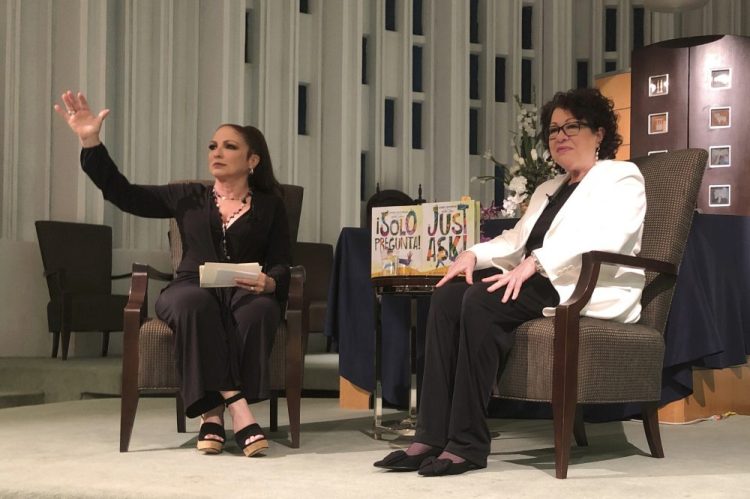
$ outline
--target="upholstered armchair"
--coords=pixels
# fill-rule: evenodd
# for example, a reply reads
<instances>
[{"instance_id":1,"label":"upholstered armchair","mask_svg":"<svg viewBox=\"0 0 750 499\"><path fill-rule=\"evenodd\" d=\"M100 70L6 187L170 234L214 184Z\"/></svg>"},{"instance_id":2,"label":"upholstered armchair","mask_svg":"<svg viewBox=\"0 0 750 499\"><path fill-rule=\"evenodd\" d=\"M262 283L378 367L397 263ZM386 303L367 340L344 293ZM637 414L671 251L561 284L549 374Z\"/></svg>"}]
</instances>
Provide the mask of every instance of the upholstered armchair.
<instances>
[{"instance_id":1,"label":"upholstered armchair","mask_svg":"<svg viewBox=\"0 0 750 499\"><path fill-rule=\"evenodd\" d=\"M664 346L663 337L678 269L692 221L693 213L707 158L706 150L688 149L634 159L645 179L647 209L640 255L636 257L594 251L583 255L582 272L572 297L557 307L555 317L529 321L518 328L514 345L496 388L498 397L518 400L552 402L556 477L566 478L572 435L579 446L587 446L581 407L586 404L637 402L641 404L644 428L652 457L664 457L659 431L657 410L660 397ZM591 297L601 265L616 264L646 269L646 283L642 298L642 315L638 324L625 324L579 316L580 312Z\"/></svg>"},{"instance_id":2,"label":"upholstered armchair","mask_svg":"<svg viewBox=\"0 0 750 499\"><path fill-rule=\"evenodd\" d=\"M130 296L124 312L124 325L120 446L120 452L128 452L139 396L143 394L176 394L177 432L186 432L184 407L179 392L179 385L173 357L173 332L164 322L148 314L147 292L149 279L171 280L174 275L157 271L147 265L135 263L133 269ZM303 289L305 274L303 267L292 267L289 295L284 318L278 328L271 356L271 387L273 394L270 403L270 431L276 431L278 426L278 396L284 393L287 400L291 446L295 448L299 447L302 380L304 361L303 347L306 331L302 324L308 322L303 316ZM303 194L303 187L283 185L292 245L296 242ZM171 219L169 234L173 270L177 268L182 256L182 245L176 221Z\"/></svg>"}]
</instances>

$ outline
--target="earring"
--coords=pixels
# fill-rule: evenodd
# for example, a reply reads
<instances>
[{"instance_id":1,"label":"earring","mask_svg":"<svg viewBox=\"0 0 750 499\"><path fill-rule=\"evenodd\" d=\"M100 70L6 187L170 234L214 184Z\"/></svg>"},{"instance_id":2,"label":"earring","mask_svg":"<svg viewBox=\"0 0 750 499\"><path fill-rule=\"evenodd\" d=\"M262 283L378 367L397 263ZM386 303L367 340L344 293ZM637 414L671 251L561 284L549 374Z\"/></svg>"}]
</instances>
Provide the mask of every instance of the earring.
<instances>
[{"instance_id":1,"label":"earring","mask_svg":"<svg viewBox=\"0 0 750 499\"><path fill-rule=\"evenodd\" d=\"M254 174L254 170L253 168L249 168L249 175L253 175Z\"/></svg>"},{"instance_id":2,"label":"earring","mask_svg":"<svg viewBox=\"0 0 750 499\"><path fill-rule=\"evenodd\" d=\"M600 148L598 145L595 151L595 162L598 162L599 160L599 154Z\"/></svg>"}]
</instances>

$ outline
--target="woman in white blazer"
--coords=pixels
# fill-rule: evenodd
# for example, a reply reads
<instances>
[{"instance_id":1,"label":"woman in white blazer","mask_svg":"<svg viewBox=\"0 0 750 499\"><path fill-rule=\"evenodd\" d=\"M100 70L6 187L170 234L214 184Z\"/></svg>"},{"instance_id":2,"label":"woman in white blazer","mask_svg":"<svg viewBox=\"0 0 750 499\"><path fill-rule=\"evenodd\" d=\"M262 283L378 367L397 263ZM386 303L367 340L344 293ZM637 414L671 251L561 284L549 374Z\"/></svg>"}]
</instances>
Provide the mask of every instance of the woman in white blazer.
<instances>
[{"instance_id":1,"label":"woman in white blazer","mask_svg":"<svg viewBox=\"0 0 750 499\"><path fill-rule=\"evenodd\" d=\"M413 443L405 450L394 451L374 465L378 467L398 471L417 471L424 476L451 475L486 467L491 440L485 418L492 387L513 344L515 328L525 321L554 314L554 307L571 296L580 273L582 254L594 249L631 255L639 253L646 203L643 177L633 163L612 160L621 142L612 103L596 89L578 89L558 93L541 109L541 136L546 140L550 155L566 173L544 183L532 195L527 211L515 226L489 242L478 244L460 254L434 292L428 317L424 372L416 434ZM639 320L644 274L640 269L604 265L590 303L581 312L587 316L630 323Z\"/></svg>"}]
</instances>

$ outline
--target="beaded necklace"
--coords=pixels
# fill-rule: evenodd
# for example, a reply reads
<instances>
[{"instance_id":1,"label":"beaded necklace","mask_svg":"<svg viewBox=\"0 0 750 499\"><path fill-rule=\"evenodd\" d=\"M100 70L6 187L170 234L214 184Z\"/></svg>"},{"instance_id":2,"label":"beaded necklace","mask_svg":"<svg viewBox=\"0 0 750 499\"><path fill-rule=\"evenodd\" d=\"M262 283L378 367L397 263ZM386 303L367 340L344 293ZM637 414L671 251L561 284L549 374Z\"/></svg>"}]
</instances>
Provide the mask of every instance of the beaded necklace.
<instances>
[{"instance_id":1,"label":"beaded necklace","mask_svg":"<svg viewBox=\"0 0 750 499\"><path fill-rule=\"evenodd\" d=\"M244 210L247 205L247 201L251 194L250 190L239 200L241 203L240 207L227 217L226 221L222 218L220 208L220 202L227 200L235 200L235 198L220 195L215 188L212 188L212 192L215 204L219 212L222 230L221 248L227 260L231 260L227 247L226 234L226 230L235 218Z\"/></svg>"}]
</instances>

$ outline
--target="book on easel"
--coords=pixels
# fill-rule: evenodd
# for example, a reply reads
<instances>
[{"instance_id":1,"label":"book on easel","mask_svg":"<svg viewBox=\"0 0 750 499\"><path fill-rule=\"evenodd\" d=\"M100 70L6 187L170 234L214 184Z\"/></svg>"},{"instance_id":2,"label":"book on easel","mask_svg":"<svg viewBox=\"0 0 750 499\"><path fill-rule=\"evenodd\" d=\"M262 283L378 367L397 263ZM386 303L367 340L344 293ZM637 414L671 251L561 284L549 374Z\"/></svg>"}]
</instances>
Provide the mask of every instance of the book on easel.
<instances>
[{"instance_id":1,"label":"book on easel","mask_svg":"<svg viewBox=\"0 0 750 499\"><path fill-rule=\"evenodd\" d=\"M372 208L371 255L371 277L414 275L443 275L458 255L479 241L479 202L465 198L460 201L453 201L400 206Z\"/></svg>"},{"instance_id":2,"label":"book on easel","mask_svg":"<svg viewBox=\"0 0 750 499\"><path fill-rule=\"evenodd\" d=\"M244 278L252 280L256 280L260 273L261 268L257 262L236 264L232 263L209 262L199 266L199 277L200 287L208 288L219 287L231 287L236 286L235 278Z\"/></svg>"}]
</instances>

